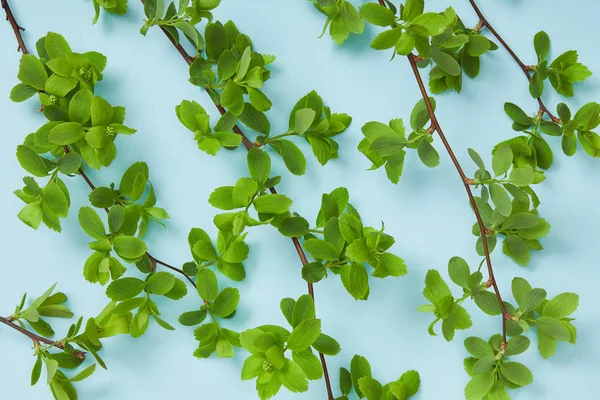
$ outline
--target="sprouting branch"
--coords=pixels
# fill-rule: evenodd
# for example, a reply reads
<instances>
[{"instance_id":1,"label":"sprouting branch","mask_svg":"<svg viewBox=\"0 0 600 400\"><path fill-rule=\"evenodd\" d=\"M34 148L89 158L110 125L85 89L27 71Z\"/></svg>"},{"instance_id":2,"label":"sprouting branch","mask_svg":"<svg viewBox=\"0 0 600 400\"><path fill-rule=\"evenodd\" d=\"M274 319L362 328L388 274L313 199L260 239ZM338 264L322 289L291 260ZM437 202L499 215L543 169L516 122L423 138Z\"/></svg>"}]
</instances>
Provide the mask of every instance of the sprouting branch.
<instances>
[{"instance_id":1,"label":"sprouting branch","mask_svg":"<svg viewBox=\"0 0 600 400\"><path fill-rule=\"evenodd\" d=\"M194 61L194 57L188 54L182 46L176 43L168 32L164 29L162 29L163 32L189 66ZM334 400L334 398L325 358L323 354L319 353L320 358L324 374L325 381L328 394L328 400ZM297 238L292 238L293 243L299 257L303 266L309 263L300 242ZM234 124L233 131L240 136L241 136L244 147L249 151L254 145L237 125ZM314 288L312 283L307 283L308 288L308 292L314 300ZM219 104L213 101L213 102L222 116L227 111ZM276 188L269 188L270 192L273 194L277 194ZM140 1L144 4L144 0Z\"/></svg>"},{"instance_id":2,"label":"sprouting branch","mask_svg":"<svg viewBox=\"0 0 600 400\"><path fill-rule=\"evenodd\" d=\"M191 277L187 275L184 271L178 268L172 266L156 258L147 252L146 254L149 258L152 264L154 270L157 264L161 265L167 268L184 276L190 283L194 287L196 287L196 284ZM96 187L91 180L86 174L82 167L78 171L80 175L85 181L91 190L95 190ZM69 146L63 146L65 153L69 153L70 151ZM106 214L110 211L105 208Z\"/></svg>"},{"instance_id":3,"label":"sprouting branch","mask_svg":"<svg viewBox=\"0 0 600 400\"><path fill-rule=\"evenodd\" d=\"M460 177L467 193L471 206L476 218L479 227L489 278L487 284L488 287L493 287L495 293L502 312L502 318L503 347L506 346L506 321L512 318L507 311L504 305L495 277L486 236L487 229L484 224L469 183L469 179L464 172L447 139L435 114L426 89L420 74L417 64L416 56L410 53L407 57L409 61L430 117L433 127L438 134Z\"/></svg>"},{"instance_id":4,"label":"sprouting branch","mask_svg":"<svg viewBox=\"0 0 600 400\"><path fill-rule=\"evenodd\" d=\"M56 348L64 351L64 345L60 342L56 342L48 339L44 337L38 335L23 328L17 324L13 322L11 318L0 317L0 322L10 327L28 337L36 344L42 343ZM85 352L79 351L74 351L73 353L77 358L81 359L85 359Z\"/></svg>"},{"instance_id":5,"label":"sprouting branch","mask_svg":"<svg viewBox=\"0 0 600 400\"><path fill-rule=\"evenodd\" d=\"M477 26L479 31L482 27L486 27L502 45L519 66L529 81L532 79L530 73L532 69L531 67L523 63L521 60L501 36L491 25L485 17L475 2L475 0L468 0L476 13L479 19ZM540 112L546 113L551 120L556 123L560 123L560 119L552 114L545 105L540 96L537 99L539 106Z\"/></svg>"},{"instance_id":6,"label":"sprouting branch","mask_svg":"<svg viewBox=\"0 0 600 400\"><path fill-rule=\"evenodd\" d=\"M506 322L512 318L505 308L495 277L486 236L487 229L484 224L473 194L470 186L471 180L467 177L462 168L443 132L443 131L434 111L417 65L421 58L411 53L407 56L431 120L431 125L430 130L437 132L460 177L469 198L470 203L479 227L489 278L487 282L487 287L492 287L496 295L502 314L502 337L503 335L502 349L506 348L506 339L507 335ZM380 5L387 7L384 0L378 0Z\"/></svg>"},{"instance_id":7,"label":"sprouting branch","mask_svg":"<svg viewBox=\"0 0 600 400\"><path fill-rule=\"evenodd\" d=\"M8 4L7 0L1 0L0 4L5 11L6 15L6 19L10 24L14 32L18 45L17 51L21 51L24 54L29 54L28 50L23 39L21 31L26 30L18 24Z\"/></svg>"}]
</instances>

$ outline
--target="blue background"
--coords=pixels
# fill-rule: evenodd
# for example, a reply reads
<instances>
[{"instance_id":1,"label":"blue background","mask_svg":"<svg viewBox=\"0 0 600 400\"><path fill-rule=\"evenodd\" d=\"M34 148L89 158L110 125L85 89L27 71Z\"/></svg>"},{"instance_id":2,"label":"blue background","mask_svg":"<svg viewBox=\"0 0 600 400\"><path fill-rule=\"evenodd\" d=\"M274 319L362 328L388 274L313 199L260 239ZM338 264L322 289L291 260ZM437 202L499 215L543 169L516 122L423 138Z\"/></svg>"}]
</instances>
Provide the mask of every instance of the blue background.
<instances>
[{"instance_id":1,"label":"blue background","mask_svg":"<svg viewBox=\"0 0 600 400\"><path fill-rule=\"evenodd\" d=\"M350 190L351 200L367 224L378 227L382 219L397 241L392 249L406 260L410 271L405 277L371 281L372 293L368 302L354 302L336 276L316 285L317 308L325 331L341 341L342 353L327 360L337 392L338 367L347 366L354 353L366 356L372 363L374 376L384 382L395 380L408 368L420 371L423 386L416 399L461 399L468 377L462 367L464 338L471 335L490 336L500 329L500 319L485 315L469 304L475 327L457 335L453 343L426 334L430 316L414 310L425 301L421 294L426 270L436 267L446 276L447 259L458 254L474 265L478 262L470 229L474 221L463 187L438 139L433 142L442 155L439 168L427 169L410 153L400 185L389 184L383 171L368 172L369 162L355 149L362 136L359 128L367 121L407 117L420 96L405 58L389 61L390 54L368 48L377 30L368 26L365 33L338 48L329 38L317 39L325 19L305 0L225 0L215 13L220 20L231 19L252 38L258 51L278 56L265 90L275 104L269 114L274 133L286 131L289 111L300 97L315 88L335 112L346 112L355 118L349 130L339 138L341 157L322 168L310 154L307 173L301 177L290 176L276 157L273 170L284 176L280 191L295 200L294 209L314 221L322 193L344 185ZM224 151L214 158L198 151L190 133L178 122L173 108L185 98L200 102L216 120L217 114L207 95L187 82L187 66L158 29L151 29L145 38L138 33L143 18L142 5L133 0L125 17L103 14L97 26L92 26L93 9L90 1L67 0L59 1L23 0L10 3L19 21L26 29L25 40L32 50L36 39L49 31L62 32L75 51L97 50L108 56L108 66L97 92L114 104L127 106L127 124L138 129L137 135L118 139L118 160L108 169L90 176L99 186L116 180L129 164L139 159L148 162L159 203L172 215L166 231L154 227L147 238L151 254L178 266L190 259L186 237L190 227L202 227L214 233L212 218L216 211L206 203L213 188L232 183L245 173L245 150ZM570 159L561 154L559 140L549 139L556 158L538 192L542 200L540 211L552 224L551 234L542 241L547 250L535 253L528 268L519 267L498 250L492 255L501 291L511 301L510 280L522 275L535 286L546 288L550 296L566 291L579 292L582 302L577 314L578 345L559 344L556 356L546 361L538 355L534 333L532 348L517 359L532 368L536 381L527 388L511 392L513 399L597 399L600 387L597 377L600 321L598 315L598 235L599 161L586 156L581 149ZM15 217L23 203L11 193L21 186L22 171L15 158L15 146L44 122L35 102L11 103L7 94L16 82L19 56L9 23L0 21L0 111L2 126L0 205L2 270L0 277L0 315L9 315L25 290L35 296L55 282L70 296L70 305L77 315L95 316L106 303L104 288L84 281L81 268L89 252L86 237L77 224L77 210L87 203L88 189L79 177L68 180L73 202L61 235L42 228L34 232ZM196 344L191 330L176 324L179 313L196 308L199 299L193 294L178 302L160 302L164 317L178 328L170 333L153 324L145 336L135 341L126 335L108 340L102 353L110 368L77 386L82 399L256 399L253 381L242 382L239 377L245 353L239 350L233 360L200 360L191 356ZM483 57L481 74L475 81L466 78L462 93L438 95L438 117L467 174L475 170L466 152L469 146L479 151L488 161L492 145L515 135L501 105L512 100L530 112L538 110L520 70L503 49ZM562 0L481 1L483 12L528 65L535 62L532 36L543 28L552 37L552 57L574 47L593 72L600 73L597 45L599 2L584 0L568 7ZM306 293L293 245L272 228L253 228L248 238L251 249L247 279L238 285L243 297L236 317L226 325L239 330L267 323L286 324L279 310L280 298ZM44 382L30 389L31 341L5 327L0 329L0 386L6 399L51 399ZM600 98L600 80L596 74L583 85L576 85L576 98L567 100L573 109ZM308 393L295 395L282 391L278 399L325 399L324 382L312 382ZM469 27L478 21L466 0L453 5ZM426 8L441 11L450 1L430 0ZM545 95L553 110L560 99L549 90Z\"/></svg>"}]
</instances>

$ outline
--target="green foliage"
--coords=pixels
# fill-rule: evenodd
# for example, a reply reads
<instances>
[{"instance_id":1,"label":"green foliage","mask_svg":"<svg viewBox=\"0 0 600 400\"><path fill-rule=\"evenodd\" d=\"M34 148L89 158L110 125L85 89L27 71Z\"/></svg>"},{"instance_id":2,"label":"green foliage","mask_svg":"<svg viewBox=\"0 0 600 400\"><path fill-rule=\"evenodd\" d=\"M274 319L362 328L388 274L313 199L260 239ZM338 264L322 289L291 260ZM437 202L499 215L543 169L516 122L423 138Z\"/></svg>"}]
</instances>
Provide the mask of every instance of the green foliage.
<instances>
[{"instance_id":1,"label":"green foliage","mask_svg":"<svg viewBox=\"0 0 600 400\"><path fill-rule=\"evenodd\" d=\"M361 19L371 24L385 28L374 39L370 46L377 50L393 49L393 59L396 54L405 56L416 52L422 59L418 66L422 68L432 64L429 85L432 93L437 94L449 90L461 91L463 71L468 76L474 79L480 72L480 57L489 51L497 50L498 46L475 29L470 29L465 26L452 7L448 7L443 13L424 12L424 2L420 0L409 0L397 10L389 0L385 5L373 3L366 3L360 7L360 13L348 2L343 0L329 1L314 0L316 7L328 17L323 32L329 27L331 36L337 44L342 44L349 36L350 32L358 34L363 33L364 25Z\"/></svg>"},{"instance_id":2,"label":"green foliage","mask_svg":"<svg viewBox=\"0 0 600 400\"><path fill-rule=\"evenodd\" d=\"M578 53L574 50L570 50L563 53L550 62L548 57L550 46L550 40L545 31L539 31L534 38L534 46L538 63L530 68L533 72L529 86L529 90L532 97L537 98L541 97L545 86L544 84L547 78L558 94L567 97L572 97L574 93L573 83L575 83L583 81L592 75L591 71L584 65L578 61Z\"/></svg>"},{"instance_id":3,"label":"green foliage","mask_svg":"<svg viewBox=\"0 0 600 400\"><path fill-rule=\"evenodd\" d=\"M179 44L181 34L189 40L199 52L205 47L205 42L201 34L196 27L199 22L204 19L212 22L212 15L211 10L215 8L220 4L220 0L193 0L190 5L190 0L181 0L176 7L174 0L166 8L164 0L146 0L144 3L144 11L147 19L145 20L140 32L145 36L150 27L154 26L158 26L165 30L172 38L176 44Z\"/></svg>"},{"instance_id":4,"label":"green foliage","mask_svg":"<svg viewBox=\"0 0 600 400\"><path fill-rule=\"evenodd\" d=\"M384 166L388 179L395 184L399 182L403 169L407 149L416 149L419 157L423 164L429 167L436 167L439 163L439 155L437 151L431 144L433 140L432 136L433 128L425 128L430 119L424 100L419 100L413 109L410 119L410 125L412 132L406 137L404 123L402 119L391 120L388 125L374 121L368 122L361 128L365 138L359 143L358 148L372 163L371 170L377 169ZM430 98L431 103L434 110L436 104L435 99Z\"/></svg>"},{"instance_id":5,"label":"green foliage","mask_svg":"<svg viewBox=\"0 0 600 400\"><path fill-rule=\"evenodd\" d=\"M83 328L83 318L79 318L76 323L70 326L66 335L61 339L48 339L55 336L55 331L47 320L41 317L54 318L71 318L75 315L65 304L68 300L66 295L60 292L54 293L55 284L39 297L35 298L30 305L26 307L27 297L26 293L22 298L21 302L17 305L13 314L6 320L5 324L17 326L25 330L29 327L40 335L30 334L33 341L34 356L36 360L31 373L31 385L37 384L41 378L42 370L46 370L46 381L55 399L77 400L77 394L73 383L83 381L93 374L97 364L106 369L106 365L97 353L102 347L100 339L125 332L119 332L119 327L123 321L106 309L97 319L89 318ZM86 351L97 361L88 365L84 368L80 368L86 358ZM66 370L74 370L79 368L80 371L69 378L66 374Z\"/></svg>"},{"instance_id":6,"label":"green foliage","mask_svg":"<svg viewBox=\"0 0 600 400\"><path fill-rule=\"evenodd\" d=\"M92 22L94 24L97 22L99 17L101 8L111 14L122 15L126 13L128 9L128 0L93 0L93 4L95 12L95 15Z\"/></svg>"},{"instance_id":7,"label":"green foliage","mask_svg":"<svg viewBox=\"0 0 600 400\"><path fill-rule=\"evenodd\" d=\"M372 377L371 367L367 359L359 355L355 355L352 360L350 366L350 372L345 368L340 368L340 389L342 396L336 399L347 400L349 395L354 391L360 398L365 398L368 400L405 400L410 398L418 392L420 385L420 377L417 371L411 370L406 372L397 380L384 385Z\"/></svg>"},{"instance_id":8,"label":"green foliage","mask_svg":"<svg viewBox=\"0 0 600 400\"><path fill-rule=\"evenodd\" d=\"M258 396L262 399L268 399L276 395L283 386L291 392L304 392L308 390L308 381L322 379L323 371L318 357L314 354L313 350L324 354L333 355L339 353L340 347L337 341L321 332L321 321L315 318L315 308L313 298L309 295L304 295L296 300L287 297L281 301L281 311L292 328L291 332L285 328L273 325L265 325L242 332L240 336L240 343L251 355L245 360L241 375L242 380L256 379L256 385Z\"/></svg>"},{"instance_id":9,"label":"green foliage","mask_svg":"<svg viewBox=\"0 0 600 400\"><path fill-rule=\"evenodd\" d=\"M498 145L494 150L492 161L493 174L487 170L479 154L470 148L468 152L478 168L471 183L477 188L481 187L481 195L475 197L475 201L486 230L486 238L490 252L495 249L498 234L506 238L503 243L503 252L519 264L524 266L528 264L530 259L530 250L543 250L539 240L547 235L550 230L550 224L544 219L539 217L537 208L541 202L530 185L542 182L545 178L542 171L534 169L535 165L521 157L518 147L517 140ZM476 248L480 256L484 254L479 224L473 225L473 234L479 237L476 244Z\"/></svg>"},{"instance_id":10,"label":"green foliage","mask_svg":"<svg viewBox=\"0 0 600 400\"><path fill-rule=\"evenodd\" d=\"M67 216L70 204L70 196L66 184L59 178L60 174L69 176L80 172L85 164L96 169L110 165L116 156L115 140L118 134L132 135L136 130L123 125L126 110L122 107L114 107L101 97L93 94L96 83L102 79L102 72L106 64L106 57L97 52L77 53L73 52L64 38L57 33L49 33L38 41L39 58L29 54L22 56L18 76L21 82L11 92L11 98L15 101L23 101L37 93L45 116L48 120L38 131L27 136L23 144L17 147L17 158L22 167L29 173L37 177L50 177L43 188L31 177L24 178L25 186L14 193L27 204L19 214L19 218L28 225L37 229L42 222L55 231L61 231L60 219Z\"/></svg>"},{"instance_id":11,"label":"green foliage","mask_svg":"<svg viewBox=\"0 0 600 400\"><path fill-rule=\"evenodd\" d=\"M364 23L358 10L349 1L343 0L313 0L315 7L328 17L324 27L321 36L324 35L328 27L332 38L337 44L341 44L349 37L350 33L361 34L364 30Z\"/></svg>"}]
</instances>

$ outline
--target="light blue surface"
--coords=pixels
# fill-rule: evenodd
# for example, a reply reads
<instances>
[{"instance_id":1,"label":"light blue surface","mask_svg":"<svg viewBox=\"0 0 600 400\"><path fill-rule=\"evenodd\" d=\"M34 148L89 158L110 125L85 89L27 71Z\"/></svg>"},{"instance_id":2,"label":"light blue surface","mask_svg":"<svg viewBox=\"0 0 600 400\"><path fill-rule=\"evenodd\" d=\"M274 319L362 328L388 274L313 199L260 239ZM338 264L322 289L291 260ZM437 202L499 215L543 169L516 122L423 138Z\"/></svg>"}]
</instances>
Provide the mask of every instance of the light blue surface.
<instances>
[{"instance_id":1,"label":"light blue surface","mask_svg":"<svg viewBox=\"0 0 600 400\"><path fill-rule=\"evenodd\" d=\"M339 366L347 366L354 353L366 356L372 363L374 376L387 383L408 369L418 369L423 381L417 400L460 400L468 377L462 367L464 337L474 335L488 336L498 332L501 319L486 316L469 304L475 327L459 333L451 344L426 332L431 317L414 310L425 301L421 294L426 271L433 267L445 272L448 259L456 254L477 263L471 227L474 221L461 182L437 139L434 143L442 155L439 168L427 169L410 153L400 185L389 184L382 171L368 172L369 162L356 151L362 125L368 121L406 117L420 96L405 59L388 62L390 54L367 47L377 31L372 28L338 48L329 38L317 39L325 19L305 0L224 0L215 15L222 20L231 19L252 38L259 51L278 56L265 90L275 105L269 113L274 132L286 130L289 111L300 96L315 88L335 112L346 112L355 118L351 127L340 139L341 157L322 168L311 155L304 177L288 176L280 161L274 161L274 170L285 175L280 190L295 200L294 209L314 221L322 193L344 185L350 190L351 200L368 224L377 227L382 219L397 241L392 249L406 260L410 273L399 279L373 280L369 302L352 301L336 276L316 285L317 308L325 331L341 341L342 353L327 360L336 391ZM151 29L146 38L138 33L143 15L140 3L130 0L130 13L124 17L104 15L94 27L91 1L70 0L56 1L24 0L11 2L30 48L47 31L61 32L76 51L98 50L108 56L108 67L97 91L112 103L127 106L127 124L138 129L138 134L118 140L118 160L108 169L90 175L96 184L109 184L131 163L140 159L148 162L159 203L172 215L166 230L152 229L147 240L153 254L178 266L190 258L186 237L190 227L202 227L214 233L212 218L215 212L206 201L213 188L235 182L245 171L245 150L223 151L215 158L200 152L188 131L178 122L173 109L182 99L195 99L216 119L217 113L206 94L187 82L187 67L160 30ZM542 241L547 249L534 255L528 268L519 267L497 250L493 258L501 291L510 301L510 280L521 275L536 286L547 288L550 297L567 290L580 293L581 305L575 315L579 334L577 346L560 343L555 357L544 361L533 347L519 359L533 370L535 383L511 394L513 399L596 399L600 390L597 370L600 353L598 305L598 206L600 161L586 157L581 149L572 159L562 155L559 141L550 139L556 161L539 188L542 215L553 225L550 235ZM95 316L105 303L104 288L84 281L81 268L90 250L76 218L78 208L86 204L88 189L80 178L68 180L73 202L61 235L42 228L35 232L15 218L23 203L11 193L20 186L23 173L15 158L15 147L44 121L34 101L15 105L7 97L16 81L19 56L11 29L3 19L0 24L0 113L2 124L0 213L2 266L0 282L0 315L10 314L24 291L36 295L55 282L70 296L70 304L77 315ZM239 377L245 353L238 351L234 360L198 360L191 355L196 345L191 329L180 327L170 333L153 324L145 336L136 340L125 336L107 340L102 354L110 367L77 387L84 400L159 399L255 399L254 382L242 382ZM485 156L498 141L514 136L501 105L509 100L535 112L537 103L529 97L524 75L502 49L483 58L482 73L475 81L466 78L461 96L454 93L438 97L438 116L450 142L468 173L475 172L466 150L470 146ZM597 48L599 2L581 0L568 7L563 0L482 0L482 10L526 63L534 63L532 36L543 28L551 36L553 56L576 47L584 63L597 74L577 88L573 108L600 98L600 59ZM300 275L300 265L291 243L269 227L251 230L247 280L238 285L242 296L241 307L229 326L239 330L267 323L286 324L278 309L280 298L301 296L307 288ZM3 399L51 399L44 384L28 387L32 359L29 339L0 326L0 385ZM178 314L197 307L197 296L190 295L180 302L163 301L160 305L166 319L176 324ZM469 27L478 22L467 1L430 0L427 7L436 11L452 3ZM312 382L308 393L296 396L283 391L277 399L325 399L324 381ZM558 96L548 96L548 104L556 105Z\"/></svg>"}]
</instances>

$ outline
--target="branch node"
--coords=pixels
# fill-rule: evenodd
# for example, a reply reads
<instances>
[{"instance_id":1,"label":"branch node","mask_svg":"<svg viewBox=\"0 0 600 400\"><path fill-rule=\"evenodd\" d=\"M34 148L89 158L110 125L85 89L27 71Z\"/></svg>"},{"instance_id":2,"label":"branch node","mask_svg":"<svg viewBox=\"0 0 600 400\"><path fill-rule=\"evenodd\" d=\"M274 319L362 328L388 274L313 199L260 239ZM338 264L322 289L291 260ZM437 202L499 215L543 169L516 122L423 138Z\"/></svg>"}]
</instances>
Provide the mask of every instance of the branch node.
<instances>
[{"instance_id":1,"label":"branch node","mask_svg":"<svg viewBox=\"0 0 600 400\"><path fill-rule=\"evenodd\" d=\"M476 25L473 29L473 31L479 33L484 26L486 25L484 20L480 19Z\"/></svg>"}]
</instances>

